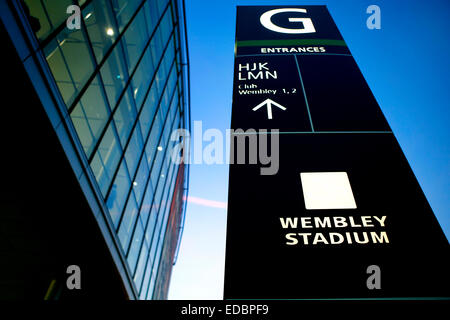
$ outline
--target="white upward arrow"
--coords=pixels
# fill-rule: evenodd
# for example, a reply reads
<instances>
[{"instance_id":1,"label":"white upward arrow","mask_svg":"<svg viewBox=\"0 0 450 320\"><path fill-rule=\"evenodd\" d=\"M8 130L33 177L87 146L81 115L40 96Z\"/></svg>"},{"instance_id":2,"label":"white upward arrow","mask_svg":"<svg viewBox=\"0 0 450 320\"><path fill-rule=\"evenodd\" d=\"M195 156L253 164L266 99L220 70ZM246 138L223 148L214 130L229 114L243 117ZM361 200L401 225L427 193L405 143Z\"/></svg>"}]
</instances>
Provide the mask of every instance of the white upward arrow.
<instances>
[{"instance_id":1,"label":"white upward arrow","mask_svg":"<svg viewBox=\"0 0 450 320\"><path fill-rule=\"evenodd\" d=\"M278 103L268 98L264 101L256 106L251 110L255 111L261 108L262 106L267 105L267 109L268 119L272 119L272 105L273 105L283 110L286 110L286 108Z\"/></svg>"}]
</instances>

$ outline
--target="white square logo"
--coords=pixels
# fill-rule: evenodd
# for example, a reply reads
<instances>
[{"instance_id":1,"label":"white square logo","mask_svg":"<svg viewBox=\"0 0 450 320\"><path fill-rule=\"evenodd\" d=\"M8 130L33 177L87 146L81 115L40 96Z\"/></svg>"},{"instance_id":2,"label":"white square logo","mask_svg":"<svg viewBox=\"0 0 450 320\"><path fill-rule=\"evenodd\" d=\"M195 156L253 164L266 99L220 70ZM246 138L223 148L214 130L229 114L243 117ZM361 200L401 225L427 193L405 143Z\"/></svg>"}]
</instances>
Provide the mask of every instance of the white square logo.
<instances>
[{"instance_id":1,"label":"white square logo","mask_svg":"<svg viewBox=\"0 0 450 320\"><path fill-rule=\"evenodd\" d=\"M300 175L302 185L305 204L306 209L310 210L317 209L353 209L357 208L349 180L346 172L302 172Z\"/></svg>"}]
</instances>

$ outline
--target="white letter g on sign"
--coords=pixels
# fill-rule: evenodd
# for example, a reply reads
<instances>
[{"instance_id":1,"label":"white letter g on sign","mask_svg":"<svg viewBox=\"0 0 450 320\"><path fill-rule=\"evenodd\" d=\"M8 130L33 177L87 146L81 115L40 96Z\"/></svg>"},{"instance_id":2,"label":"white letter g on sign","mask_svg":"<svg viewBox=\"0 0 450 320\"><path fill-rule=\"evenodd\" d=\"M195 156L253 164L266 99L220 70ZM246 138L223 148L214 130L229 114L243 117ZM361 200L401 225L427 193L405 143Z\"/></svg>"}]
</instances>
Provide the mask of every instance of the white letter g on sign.
<instances>
[{"instance_id":1,"label":"white letter g on sign","mask_svg":"<svg viewBox=\"0 0 450 320\"><path fill-rule=\"evenodd\" d=\"M303 24L303 28L297 28L293 29L289 28L285 28L275 25L271 20L272 16L279 13L288 12L296 12L307 13L306 9L294 8L284 8L280 9L275 9L268 11L261 15L260 20L261 24L266 28L272 31L279 32L277 33L295 34L312 33L316 32L313 24L311 18L289 18L288 20L291 22L300 22Z\"/></svg>"}]
</instances>

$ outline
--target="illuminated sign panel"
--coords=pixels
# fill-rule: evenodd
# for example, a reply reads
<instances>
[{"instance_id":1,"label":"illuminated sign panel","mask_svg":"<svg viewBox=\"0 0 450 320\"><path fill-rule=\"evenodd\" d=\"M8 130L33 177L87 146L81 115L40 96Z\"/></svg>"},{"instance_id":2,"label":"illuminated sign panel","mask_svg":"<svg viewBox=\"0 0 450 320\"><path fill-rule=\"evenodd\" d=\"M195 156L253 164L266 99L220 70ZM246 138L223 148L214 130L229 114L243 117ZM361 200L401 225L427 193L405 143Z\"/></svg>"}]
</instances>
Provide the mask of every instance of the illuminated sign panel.
<instances>
[{"instance_id":1,"label":"illuminated sign panel","mask_svg":"<svg viewBox=\"0 0 450 320\"><path fill-rule=\"evenodd\" d=\"M278 156L279 167L270 174L261 174L261 163L231 163L230 169L224 299L302 299L448 297L450 286L448 272L449 245L414 175L378 105L325 6L276 7L238 6L231 130L238 131L230 139L246 138L247 153L251 153L251 143L272 136L271 157Z\"/></svg>"}]
</instances>

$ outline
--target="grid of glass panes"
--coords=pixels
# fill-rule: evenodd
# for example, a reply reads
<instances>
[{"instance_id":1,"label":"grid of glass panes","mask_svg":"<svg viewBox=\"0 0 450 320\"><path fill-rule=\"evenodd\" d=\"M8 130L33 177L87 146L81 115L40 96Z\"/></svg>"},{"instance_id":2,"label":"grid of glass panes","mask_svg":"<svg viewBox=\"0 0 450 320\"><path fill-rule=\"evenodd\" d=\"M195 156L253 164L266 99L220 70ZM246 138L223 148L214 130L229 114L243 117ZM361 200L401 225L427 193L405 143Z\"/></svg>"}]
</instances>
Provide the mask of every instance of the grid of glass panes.
<instances>
[{"instance_id":1,"label":"grid of glass panes","mask_svg":"<svg viewBox=\"0 0 450 320\"><path fill-rule=\"evenodd\" d=\"M78 1L66 0L26 0L31 15L39 19L41 28L36 34L83 148L95 176L128 263L129 270L141 299L151 298L155 283L178 166L172 163L168 151L174 142L169 139L172 131L185 125L182 117L183 85L181 75L178 18L171 0L92 0ZM82 9L82 29L70 30L65 27L66 9L70 4L79 4Z\"/></svg>"}]
</instances>

